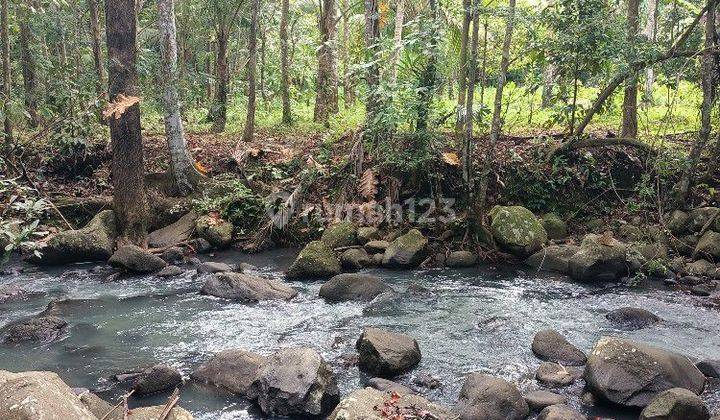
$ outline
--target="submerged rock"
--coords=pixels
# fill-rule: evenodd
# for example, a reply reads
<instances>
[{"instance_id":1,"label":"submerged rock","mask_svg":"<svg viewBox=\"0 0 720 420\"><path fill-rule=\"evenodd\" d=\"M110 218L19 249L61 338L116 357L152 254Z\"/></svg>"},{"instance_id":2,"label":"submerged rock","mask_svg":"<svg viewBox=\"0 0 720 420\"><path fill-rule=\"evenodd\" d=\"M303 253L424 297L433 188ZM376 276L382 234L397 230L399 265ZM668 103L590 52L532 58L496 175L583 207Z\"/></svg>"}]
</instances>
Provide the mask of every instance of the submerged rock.
<instances>
[{"instance_id":1,"label":"submerged rock","mask_svg":"<svg viewBox=\"0 0 720 420\"><path fill-rule=\"evenodd\" d=\"M341 268L340 263L334 252L323 241L314 241L307 244L287 271L287 277L293 279L327 278L341 273Z\"/></svg>"},{"instance_id":2,"label":"submerged rock","mask_svg":"<svg viewBox=\"0 0 720 420\"><path fill-rule=\"evenodd\" d=\"M579 251L570 258L569 263L569 275L576 280L586 282L608 282L615 281L629 274L629 265L627 259L627 249L626 245L612 238L609 238L605 235L598 235L590 234L584 238Z\"/></svg>"},{"instance_id":3,"label":"submerged rock","mask_svg":"<svg viewBox=\"0 0 720 420\"><path fill-rule=\"evenodd\" d=\"M121 247L112 255L108 261L110 265L128 272L140 274L154 273L166 267L167 263L159 257L135 245L126 245Z\"/></svg>"},{"instance_id":4,"label":"submerged rock","mask_svg":"<svg viewBox=\"0 0 720 420\"><path fill-rule=\"evenodd\" d=\"M565 274L569 274L569 262L573 255L574 255L581 249L575 245L552 245L542 249L529 257L525 262L528 265L539 270L551 271Z\"/></svg>"},{"instance_id":5,"label":"submerged rock","mask_svg":"<svg viewBox=\"0 0 720 420\"><path fill-rule=\"evenodd\" d=\"M112 255L115 245L116 229L114 213L111 209L98 213L83 229L60 232L51 238L41 250L41 258L30 258L30 261L42 265L60 265L78 262L99 261L105 261Z\"/></svg>"},{"instance_id":6,"label":"submerged rock","mask_svg":"<svg viewBox=\"0 0 720 420\"><path fill-rule=\"evenodd\" d=\"M321 241L323 242L331 249L353 246L358 243L358 229L352 222L344 221L328 227L322 234Z\"/></svg>"},{"instance_id":7,"label":"submerged rock","mask_svg":"<svg viewBox=\"0 0 720 420\"><path fill-rule=\"evenodd\" d=\"M397 413L402 413L402 418L433 419L452 420L458 417L448 409L431 402L420 396L408 393L402 394L398 393L394 398L391 392L385 392L370 388L355 390L342 400L332 413L328 416L328 420L380 420L390 417L387 415L383 415L380 408L390 405L397 408Z\"/></svg>"},{"instance_id":8,"label":"submerged rock","mask_svg":"<svg viewBox=\"0 0 720 420\"><path fill-rule=\"evenodd\" d=\"M174 223L152 232L148 236L148 246L152 248L164 248L173 246L187 241L192 238L195 231L195 227L198 216L195 212L189 212Z\"/></svg>"},{"instance_id":9,"label":"submerged rock","mask_svg":"<svg viewBox=\"0 0 720 420\"><path fill-rule=\"evenodd\" d=\"M491 218L491 231L496 242L505 250L517 256L526 257L538 251L548 239L547 233L540 222L531 211L521 206L513 206L509 207L497 206L491 210L489 214Z\"/></svg>"},{"instance_id":10,"label":"submerged rock","mask_svg":"<svg viewBox=\"0 0 720 420\"><path fill-rule=\"evenodd\" d=\"M445 260L445 266L452 268L463 268L475 266L477 263L477 257L474 253L467 251L454 251L449 254Z\"/></svg>"},{"instance_id":11,"label":"submerged rock","mask_svg":"<svg viewBox=\"0 0 720 420\"><path fill-rule=\"evenodd\" d=\"M594 394L608 401L621 405L635 407L646 407L660 392L676 387L685 388L697 394L703 391L705 384L705 377L687 357L670 351L624 339L612 337L602 337L595 345L587 363L584 375L587 386Z\"/></svg>"},{"instance_id":12,"label":"submerged rock","mask_svg":"<svg viewBox=\"0 0 720 420\"><path fill-rule=\"evenodd\" d=\"M389 268L415 268L424 260L427 254L428 239L417 229L412 229L407 233L399 237L390 243L384 252L382 265Z\"/></svg>"},{"instance_id":13,"label":"submerged rock","mask_svg":"<svg viewBox=\"0 0 720 420\"><path fill-rule=\"evenodd\" d=\"M562 404L552 405L547 407L541 411L537 419L538 420L585 420L588 418L575 410L566 405Z\"/></svg>"},{"instance_id":14,"label":"submerged rock","mask_svg":"<svg viewBox=\"0 0 720 420\"><path fill-rule=\"evenodd\" d=\"M524 396L526 402L531 410L535 411L539 411L551 405L564 404L567 402L567 397L552 392L541 390L537 390L531 392Z\"/></svg>"},{"instance_id":15,"label":"submerged rock","mask_svg":"<svg viewBox=\"0 0 720 420\"><path fill-rule=\"evenodd\" d=\"M230 349L218 353L209 360L196 369L191 376L192 379L206 384L210 384L227 390L233 393L243 396L247 396L251 386L255 379L260 369L267 360L264 356L238 349Z\"/></svg>"},{"instance_id":16,"label":"submerged rock","mask_svg":"<svg viewBox=\"0 0 720 420\"><path fill-rule=\"evenodd\" d=\"M174 368L165 364L158 364L147 369L137 378L133 386L134 395L139 396L143 396L159 392L176 388L182 384L182 377L178 371Z\"/></svg>"},{"instance_id":17,"label":"submerged rock","mask_svg":"<svg viewBox=\"0 0 720 420\"><path fill-rule=\"evenodd\" d=\"M529 415L529 408L516 386L503 379L486 374L472 373L467 378L461 390L454 410L462 420L521 420Z\"/></svg>"},{"instance_id":18,"label":"submerged rock","mask_svg":"<svg viewBox=\"0 0 720 420\"><path fill-rule=\"evenodd\" d=\"M420 349L417 341L406 335L375 328L367 328L361 335L356 344L356 348L359 354L359 368L364 371L377 376L388 378L407 372L419 364L421 357Z\"/></svg>"},{"instance_id":19,"label":"submerged rock","mask_svg":"<svg viewBox=\"0 0 720 420\"><path fill-rule=\"evenodd\" d=\"M5 342L9 343L28 342L38 342L47 343L55 340L66 331L68 326L67 322L60 318L55 316L41 316L17 323L6 327L5 332Z\"/></svg>"},{"instance_id":20,"label":"submerged rock","mask_svg":"<svg viewBox=\"0 0 720 420\"><path fill-rule=\"evenodd\" d=\"M606 317L609 321L617 326L627 329L634 330L641 329L655 324L663 320L656 315L644 309L631 307L624 307L622 308L616 309L606 314Z\"/></svg>"},{"instance_id":21,"label":"submerged rock","mask_svg":"<svg viewBox=\"0 0 720 420\"><path fill-rule=\"evenodd\" d=\"M367 251L362 248L355 248L344 251L340 256L340 260L342 267L346 270L359 270L363 268L367 267L371 265L371 258Z\"/></svg>"},{"instance_id":22,"label":"submerged rock","mask_svg":"<svg viewBox=\"0 0 720 420\"><path fill-rule=\"evenodd\" d=\"M534 336L532 347L533 353L539 358L543 360L562 364L568 366L577 366L584 365L587 359L585 353L567 341L568 340L557 331L548 329L540 331Z\"/></svg>"},{"instance_id":23,"label":"submerged rock","mask_svg":"<svg viewBox=\"0 0 720 420\"><path fill-rule=\"evenodd\" d=\"M328 282L322 285L319 292L319 296L330 302L361 301L371 301L379 295L392 289L377 276L365 274L341 274L331 278Z\"/></svg>"},{"instance_id":24,"label":"submerged rock","mask_svg":"<svg viewBox=\"0 0 720 420\"><path fill-rule=\"evenodd\" d=\"M655 398L643 410L640 415L639 420L708 420L710 417L709 411L701 398L689 390L681 388L673 388L661 393Z\"/></svg>"},{"instance_id":25,"label":"submerged rock","mask_svg":"<svg viewBox=\"0 0 720 420\"><path fill-rule=\"evenodd\" d=\"M298 292L291 287L275 280L271 280L239 273L219 273L208 278L202 288L201 293L227 299L237 300L244 302L256 302L266 300L289 300L297 296Z\"/></svg>"},{"instance_id":26,"label":"submerged rock","mask_svg":"<svg viewBox=\"0 0 720 420\"><path fill-rule=\"evenodd\" d=\"M70 387L63 382L58 375L52 372L28 372L14 373L6 371L0 371L0 418L11 420L26 420L48 419L97 420L97 417L82 404Z\"/></svg>"},{"instance_id":27,"label":"submerged rock","mask_svg":"<svg viewBox=\"0 0 720 420\"><path fill-rule=\"evenodd\" d=\"M334 375L325 361L315 350L307 348L292 348L281 350L270 356L259 371L249 390L250 398L257 398L257 402L264 413L268 415L293 416L319 416L332 410L339 403L339 392Z\"/></svg>"},{"instance_id":28,"label":"submerged rock","mask_svg":"<svg viewBox=\"0 0 720 420\"><path fill-rule=\"evenodd\" d=\"M202 216L196 220L195 227L196 232L199 237L205 240L212 246L220 249L228 247L232 241L233 237L233 225L230 223L222 219L209 216Z\"/></svg>"}]
</instances>

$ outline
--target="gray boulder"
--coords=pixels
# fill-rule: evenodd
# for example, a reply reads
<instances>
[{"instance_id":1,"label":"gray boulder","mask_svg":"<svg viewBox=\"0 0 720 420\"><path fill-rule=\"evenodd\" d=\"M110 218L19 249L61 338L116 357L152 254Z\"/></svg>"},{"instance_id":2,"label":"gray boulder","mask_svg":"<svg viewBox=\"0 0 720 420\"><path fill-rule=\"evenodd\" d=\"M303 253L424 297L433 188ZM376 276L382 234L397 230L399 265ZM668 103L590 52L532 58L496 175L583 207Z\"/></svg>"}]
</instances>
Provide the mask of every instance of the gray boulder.
<instances>
[{"instance_id":1,"label":"gray boulder","mask_svg":"<svg viewBox=\"0 0 720 420\"><path fill-rule=\"evenodd\" d=\"M66 331L68 327L67 322L60 318L55 316L41 316L17 323L12 324L5 328L5 342L9 343L30 342L37 342L46 343L54 341Z\"/></svg>"},{"instance_id":2,"label":"gray boulder","mask_svg":"<svg viewBox=\"0 0 720 420\"><path fill-rule=\"evenodd\" d=\"M462 420L522 420L530 414L528 405L518 390L516 386L501 378L479 373L472 373L467 377L458 397L458 402L454 410Z\"/></svg>"},{"instance_id":3,"label":"gray boulder","mask_svg":"<svg viewBox=\"0 0 720 420\"><path fill-rule=\"evenodd\" d=\"M134 245L126 245L119 248L110 258L107 262L113 267L118 268L127 272L141 274L153 273L159 271L168 265L164 260L146 250Z\"/></svg>"},{"instance_id":4,"label":"gray boulder","mask_svg":"<svg viewBox=\"0 0 720 420\"><path fill-rule=\"evenodd\" d=\"M249 390L250 399L256 399L263 412L268 415L293 416L319 416L332 410L339 403L339 390L333 373L325 361L315 350L307 348L292 348L281 350L270 356L259 371Z\"/></svg>"},{"instance_id":5,"label":"gray boulder","mask_svg":"<svg viewBox=\"0 0 720 420\"><path fill-rule=\"evenodd\" d=\"M464 251L454 251L449 254L445 260L445 266L452 268L463 268L475 266L477 263L477 256L473 253L468 251Z\"/></svg>"},{"instance_id":6,"label":"gray boulder","mask_svg":"<svg viewBox=\"0 0 720 420\"><path fill-rule=\"evenodd\" d=\"M45 246L41 250L41 258L30 258L30 261L42 265L60 265L78 262L97 261L106 261L112 254L115 246L116 228L113 210L107 210L99 213L82 229L61 232L50 238Z\"/></svg>"},{"instance_id":7,"label":"gray boulder","mask_svg":"<svg viewBox=\"0 0 720 420\"><path fill-rule=\"evenodd\" d=\"M709 411L701 398L694 393L686 389L680 388L672 388L661 393L650 402L643 410L640 415L639 420L708 420L710 417Z\"/></svg>"},{"instance_id":8,"label":"gray boulder","mask_svg":"<svg viewBox=\"0 0 720 420\"><path fill-rule=\"evenodd\" d=\"M361 269L367 267L371 265L371 258L365 249L359 248L354 248L344 251L340 256L340 261L343 269L352 271Z\"/></svg>"},{"instance_id":9,"label":"gray boulder","mask_svg":"<svg viewBox=\"0 0 720 420\"><path fill-rule=\"evenodd\" d=\"M177 266L173 265L169 265L159 271L159 272L155 273L156 276L159 277L165 278L174 277L178 276L184 273L183 269Z\"/></svg>"},{"instance_id":10,"label":"gray boulder","mask_svg":"<svg viewBox=\"0 0 720 420\"><path fill-rule=\"evenodd\" d=\"M179 219L179 220L172 224L152 232L148 236L148 246L152 248L164 248L185 242L192 238L195 231L195 227L198 216L195 212L190 212Z\"/></svg>"},{"instance_id":11,"label":"gray boulder","mask_svg":"<svg viewBox=\"0 0 720 420\"><path fill-rule=\"evenodd\" d=\"M370 388L366 388L354 391L341 401L332 413L328 416L328 420L381 420L389 417L381 413L380 408L390 405L397 408L397 412L402 414L402 418L413 419L431 419L454 420L459 418L447 408L431 402L420 396L408 393L398 394L398 398L394 398L391 392L385 392Z\"/></svg>"},{"instance_id":12,"label":"gray boulder","mask_svg":"<svg viewBox=\"0 0 720 420\"><path fill-rule=\"evenodd\" d=\"M271 280L239 273L218 273L208 278L202 288L201 293L217 297L245 302L255 302L267 300L289 300L297 296L298 292L291 287L275 280Z\"/></svg>"},{"instance_id":13,"label":"gray boulder","mask_svg":"<svg viewBox=\"0 0 720 420\"><path fill-rule=\"evenodd\" d=\"M585 353L567 341L568 340L557 331L548 329L540 331L535 335L532 344L532 350L535 355L542 360L558 363L568 366L577 366L584 365L587 359Z\"/></svg>"},{"instance_id":14,"label":"gray boulder","mask_svg":"<svg viewBox=\"0 0 720 420\"><path fill-rule=\"evenodd\" d=\"M196 268L197 274L209 274L230 272L234 271L233 267L226 263L218 262L204 262L199 264Z\"/></svg>"},{"instance_id":15,"label":"gray boulder","mask_svg":"<svg viewBox=\"0 0 720 420\"><path fill-rule=\"evenodd\" d=\"M541 390L537 390L531 392L524 396L525 399L529 407L532 411L539 411L551 405L564 404L567 402L567 397L552 392Z\"/></svg>"},{"instance_id":16,"label":"gray boulder","mask_svg":"<svg viewBox=\"0 0 720 420\"><path fill-rule=\"evenodd\" d=\"M255 380L259 371L267 360L264 356L238 349L230 349L217 353L209 360L201 365L192 373L191 378L202 383L213 385L227 390L235 394L243 396L247 396L251 386Z\"/></svg>"},{"instance_id":17,"label":"gray boulder","mask_svg":"<svg viewBox=\"0 0 720 420\"><path fill-rule=\"evenodd\" d=\"M14 373L6 371L0 371L0 418L10 420L36 420L43 419L62 420L66 419L79 420L97 420L96 416L86 408L76 396L72 389L61 380L58 375L52 372L28 372Z\"/></svg>"},{"instance_id":18,"label":"gray boulder","mask_svg":"<svg viewBox=\"0 0 720 420\"><path fill-rule=\"evenodd\" d=\"M501 248L517 256L525 258L536 252L544 245L548 238L547 233L540 222L531 211L521 206L502 207L504 206L495 206L490 212L492 235Z\"/></svg>"},{"instance_id":19,"label":"gray boulder","mask_svg":"<svg viewBox=\"0 0 720 420\"><path fill-rule=\"evenodd\" d=\"M695 249L696 254L716 261L720 261L720 233L713 231L709 230L701 237Z\"/></svg>"},{"instance_id":20,"label":"gray boulder","mask_svg":"<svg viewBox=\"0 0 720 420\"><path fill-rule=\"evenodd\" d=\"M569 261L580 249L577 245L552 245L544 248L529 257L524 263L539 270L550 271L565 274L569 274Z\"/></svg>"},{"instance_id":21,"label":"gray boulder","mask_svg":"<svg viewBox=\"0 0 720 420\"><path fill-rule=\"evenodd\" d=\"M566 405L562 404L558 404L547 407L541 411L537 419L540 420L585 420L588 418L575 410Z\"/></svg>"},{"instance_id":22,"label":"gray boulder","mask_svg":"<svg viewBox=\"0 0 720 420\"><path fill-rule=\"evenodd\" d=\"M160 257L169 264L179 264L185 262L185 251L180 247L169 247L160 253Z\"/></svg>"},{"instance_id":23,"label":"gray boulder","mask_svg":"<svg viewBox=\"0 0 720 420\"><path fill-rule=\"evenodd\" d=\"M687 357L670 351L624 339L612 337L602 337L595 345L586 365L584 376L588 388L596 395L606 400L620 405L634 407L646 407L660 392L676 387L686 388L699 395L703 390L705 385L705 377Z\"/></svg>"},{"instance_id":24,"label":"gray boulder","mask_svg":"<svg viewBox=\"0 0 720 420\"><path fill-rule=\"evenodd\" d=\"M195 230L198 237L204 239L213 247L221 249L229 246L233 238L233 225L225 220L209 216L202 216L195 221Z\"/></svg>"},{"instance_id":25,"label":"gray boulder","mask_svg":"<svg viewBox=\"0 0 720 420\"><path fill-rule=\"evenodd\" d=\"M364 249L371 254L384 253L387 248L389 247L390 243L386 241L382 240L375 240L367 242L364 246Z\"/></svg>"},{"instance_id":26,"label":"gray boulder","mask_svg":"<svg viewBox=\"0 0 720 420\"><path fill-rule=\"evenodd\" d=\"M287 271L287 277L293 279L327 278L341 273L341 265L333 250L328 247L328 245L321 241L313 241L306 245Z\"/></svg>"},{"instance_id":27,"label":"gray boulder","mask_svg":"<svg viewBox=\"0 0 720 420\"><path fill-rule=\"evenodd\" d=\"M356 343L356 348L359 354L358 364L360 369L376 376L390 378L408 371L418 365L421 359L421 353L417 341L406 335L375 328L366 328Z\"/></svg>"},{"instance_id":28,"label":"gray boulder","mask_svg":"<svg viewBox=\"0 0 720 420\"><path fill-rule=\"evenodd\" d=\"M358 229L352 222L344 221L328 227L322 234L321 241L323 242L331 249L353 246L358 243Z\"/></svg>"},{"instance_id":29,"label":"gray boulder","mask_svg":"<svg viewBox=\"0 0 720 420\"><path fill-rule=\"evenodd\" d=\"M706 377L713 378L720 378L720 360L702 360L695 365Z\"/></svg>"},{"instance_id":30,"label":"gray boulder","mask_svg":"<svg viewBox=\"0 0 720 420\"><path fill-rule=\"evenodd\" d=\"M428 239L417 229L412 229L407 233L399 237L390 243L384 253L382 265L389 268L413 268L418 266L425 258L427 254Z\"/></svg>"},{"instance_id":31,"label":"gray boulder","mask_svg":"<svg viewBox=\"0 0 720 420\"><path fill-rule=\"evenodd\" d=\"M322 285L319 292L319 296L332 303L350 301L371 301L381 294L392 290L389 286L382 281L379 277L366 274L341 274L331 278L328 282Z\"/></svg>"},{"instance_id":32,"label":"gray boulder","mask_svg":"<svg viewBox=\"0 0 720 420\"><path fill-rule=\"evenodd\" d=\"M569 275L576 280L586 282L609 282L618 280L629 273L629 265L627 261L627 249L626 245L614 239L601 235L590 234L585 237L578 252L572 256L569 262Z\"/></svg>"},{"instance_id":33,"label":"gray boulder","mask_svg":"<svg viewBox=\"0 0 720 420\"><path fill-rule=\"evenodd\" d=\"M147 369L138 377L133 385L134 395L141 397L158 392L174 389L182 384L182 377L178 371L174 368L165 364L158 364Z\"/></svg>"},{"instance_id":34,"label":"gray boulder","mask_svg":"<svg viewBox=\"0 0 720 420\"><path fill-rule=\"evenodd\" d=\"M606 317L610 322L617 326L625 329L634 330L645 328L663 320L653 313L641 308L627 307L623 307L609 312Z\"/></svg>"}]
</instances>

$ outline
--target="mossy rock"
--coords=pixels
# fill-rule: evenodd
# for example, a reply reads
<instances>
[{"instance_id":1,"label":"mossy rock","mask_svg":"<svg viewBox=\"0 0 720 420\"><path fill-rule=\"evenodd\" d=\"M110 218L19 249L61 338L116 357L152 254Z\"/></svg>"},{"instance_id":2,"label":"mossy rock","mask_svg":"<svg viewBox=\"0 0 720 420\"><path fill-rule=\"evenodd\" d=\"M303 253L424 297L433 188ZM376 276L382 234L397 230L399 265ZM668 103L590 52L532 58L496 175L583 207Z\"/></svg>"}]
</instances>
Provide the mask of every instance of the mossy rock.
<instances>
[{"instance_id":1,"label":"mossy rock","mask_svg":"<svg viewBox=\"0 0 720 420\"><path fill-rule=\"evenodd\" d=\"M358 240L358 229L352 222L344 221L328 227L323 233L321 240L331 249L353 246L357 244Z\"/></svg>"},{"instance_id":2,"label":"mossy rock","mask_svg":"<svg viewBox=\"0 0 720 420\"><path fill-rule=\"evenodd\" d=\"M96 215L86 226L81 229L61 232L51 238L40 251L42 255L38 258L31 258L30 261L41 265L58 265L78 262L105 261L113 254L116 236L116 227L114 214L113 210L105 210Z\"/></svg>"},{"instance_id":3,"label":"mossy rock","mask_svg":"<svg viewBox=\"0 0 720 420\"><path fill-rule=\"evenodd\" d=\"M428 239L417 229L411 229L408 233L397 238L388 246L384 253L382 265L391 268L413 268L422 263L427 254Z\"/></svg>"},{"instance_id":4,"label":"mossy rock","mask_svg":"<svg viewBox=\"0 0 720 420\"><path fill-rule=\"evenodd\" d=\"M543 244L547 241L548 235L539 220L526 208L519 206L504 207L502 206L497 206L490 211L491 223L491 229L494 238L501 248L517 256L526 257L532 254L542 248Z\"/></svg>"},{"instance_id":5,"label":"mossy rock","mask_svg":"<svg viewBox=\"0 0 720 420\"><path fill-rule=\"evenodd\" d=\"M341 273L341 266L339 261L332 249L330 249L326 243L322 241L314 241L307 244L287 271L287 278L294 279L327 278Z\"/></svg>"},{"instance_id":6,"label":"mossy rock","mask_svg":"<svg viewBox=\"0 0 720 420\"><path fill-rule=\"evenodd\" d=\"M696 255L700 256L707 259L711 259L717 262L720 262L720 233L713 231L707 231L700 239L696 247L695 251Z\"/></svg>"},{"instance_id":7,"label":"mossy rock","mask_svg":"<svg viewBox=\"0 0 720 420\"><path fill-rule=\"evenodd\" d=\"M208 241L213 247L222 249L227 247L231 244L233 237L233 225L230 223L222 219L209 216L203 216L198 218L195 225L197 236Z\"/></svg>"},{"instance_id":8,"label":"mossy rock","mask_svg":"<svg viewBox=\"0 0 720 420\"><path fill-rule=\"evenodd\" d=\"M548 238L557 240L561 239L565 239L568 235L568 231L567 224L557 215L553 213L547 213L542 217L541 222L543 227L547 233Z\"/></svg>"}]
</instances>

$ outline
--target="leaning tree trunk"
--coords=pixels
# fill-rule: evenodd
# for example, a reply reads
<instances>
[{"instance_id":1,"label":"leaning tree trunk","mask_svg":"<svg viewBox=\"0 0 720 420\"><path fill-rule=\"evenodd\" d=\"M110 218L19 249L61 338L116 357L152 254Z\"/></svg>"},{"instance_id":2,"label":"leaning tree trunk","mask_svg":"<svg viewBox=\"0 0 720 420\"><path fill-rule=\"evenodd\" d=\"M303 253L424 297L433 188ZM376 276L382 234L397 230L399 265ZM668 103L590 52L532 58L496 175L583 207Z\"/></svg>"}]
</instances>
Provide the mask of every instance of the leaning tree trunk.
<instances>
[{"instance_id":1,"label":"leaning tree trunk","mask_svg":"<svg viewBox=\"0 0 720 420\"><path fill-rule=\"evenodd\" d=\"M479 21L479 12L478 8L479 4L482 0L475 0L475 6L467 4L468 10L473 6L473 11L466 10L466 13L470 13L472 24L472 37L470 51L470 56L465 74L467 75L467 97L465 115L469 116L474 115L474 94L469 94L469 92L474 92L477 79L478 67ZM466 203L472 204L474 200L474 181L472 165L472 159L474 147L473 141L474 123L474 118L465 118L465 133L464 137L462 158L463 170L463 179L465 186ZM461 91L460 95L465 95Z\"/></svg>"},{"instance_id":2,"label":"leaning tree trunk","mask_svg":"<svg viewBox=\"0 0 720 420\"><path fill-rule=\"evenodd\" d=\"M366 102L366 120L371 123L375 118L376 114L379 110L380 102L378 89L379 85L379 67L377 63L377 56L379 52L379 46L378 44L380 35L379 20L378 0L364 0L365 29L366 59L368 63L366 74L366 81L368 88L368 94Z\"/></svg>"},{"instance_id":3,"label":"leaning tree trunk","mask_svg":"<svg viewBox=\"0 0 720 420\"><path fill-rule=\"evenodd\" d=\"M248 100L246 120L241 141L246 142L252 141L254 133L256 106L256 82L257 60L257 35L259 14L260 4L260 0L252 0L250 29L249 27L248 58L247 70L248 80Z\"/></svg>"},{"instance_id":4,"label":"leaning tree trunk","mask_svg":"<svg viewBox=\"0 0 720 420\"><path fill-rule=\"evenodd\" d=\"M397 0L393 44L393 48L390 65L390 85L393 86L396 84L398 75L398 64L402 50L402 35L404 20L404 0Z\"/></svg>"},{"instance_id":5,"label":"leaning tree trunk","mask_svg":"<svg viewBox=\"0 0 720 420\"><path fill-rule=\"evenodd\" d=\"M636 138L638 133L637 101L638 89L638 79L637 74L635 71L627 80L624 94L623 107L623 117L621 135L622 138ZM639 27L639 0L628 0L628 10L627 37L631 52L631 57L628 63L629 65L635 61L635 49L636 39Z\"/></svg>"},{"instance_id":6,"label":"leaning tree trunk","mask_svg":"<svg viewBox=\"0 0 720 420\"><path fill-rule=\"evenodd\" d=\"M462 129L465 122L466 108L465 103L468 95L467 90L469 68L467 54L469 34L471 21L473 20L472 4L471 0L463 0L463 7L464 15L461 33L461 44L458 68L458 91L455 130L459 133Z\"/></svg>"},{"instance_id":7,"label":"leaning tree trunk","mask_svg":"<svg viewBox=\"0 0 720 420\"><path fill-rule=\"evenodd\" d=\"M147 205L144 182L144 162L141 132L138 81L136 65L136 17L134 0L107 0L105 5L107 46L109 59L108 73L110 108L117 108L115 115L109 116L113 161L112 165L113 201L119 244L135 244L143 246L146 244L147 223Z\"/></svg>"},{"instance_id":8,"label":"leaning tree trunk","mask_svg":"<svg viewBox=\"0 0 720 420\"><path fill-rule=\"evenodd\" d=\"M314 121L320 123L327 125L328 121L330 115L338 111L338 83L335 54L335 23L336 17L335 0L322 0L319 19L319 27L321 36L320 45L317 51L318 62L317 83L316 87L317 91L314 112Z\"/></svg>"},{"instance_id":9,"label":"leaning tree trunk","mask_svg":"<svg viewBox=\"0 0 720 420\"><path fill-rule=\"evenodd\" d=\"M509 13L508 13L502 50L502 55L495 96L493 114L491 128L481 173L477 204L476 208L480 211L484 211L487 195L491 166L494 161L495 148L499 138L502 126L502 107L503 91L506 83L510 60L510 51L514 27L516 0L509 0Z\"/></svg>"},{"instance_id":10,"label":"leaning tree trunk","mask_svg":"<svg viewBox=\"0 0 720 420\"><path fill-rule=\"evenodd\" d=\"M9 148L13 140L13 128L10 114L11 88L10 46L9 42L8 13L8 0L2 0L0 7L0 40L2 43L2 73L3 77L2 92L2 109L4 117L4 128L3 132L5 145Z\"/></svg>"},{"instance_id":11,"label":"leaning tree trunk","mask_svg":"<svg viewBox=\"0 0 720 420\"><path fill-rule=\"evenodd\" d=\"M281 86L282 108L282 123L288 125L292 123L292 116L290 100L290 82L289 59L288 34L289 6L289 0L281 0L281 16L279 33L280 39L281 69Z\"/></svg>"},{"instance_id":12,"label":"leaning tree trunk","mask_svg":"<svg viewBox=\"0 0 720 420\"><path fill-rule=\"evenodd\" d=\"M98 0L88 0L90 19L89 27L91 36L91 44L96 76L96 93L100 99L105 97L105 88L106 82L105 77L105 73L102 56L101 41L102 43L100 27L99 4Z\"/></svg>"},{"instance_id":13,"label":"leaning tree trunk","mask_svg":"<svg viewBox=\"0 0 720 420\"><path fill-rule=\"evenodd\" d=\"M209 119L213 122L212 131L216 133L222 132L225 130L227 115L227 101L229 78L228 46L229 36L229 29L226 24L221 24L217 29L217 47L216 70L216 79L215 100L210 112Z\"/></svg>"},{"instance_id":14,"label":"leaning tree trunk","mask_svg":"<svg viewBox=\"0 0 720 420\"><path fill-rule=\"evenodd\" d=\"M37 96L37 84L35 70L35 59L31 50L31 46L35 40L30 27L30 14L26 9L30 7L30 4L21 6L23 11L21 15L19 24L20 32L20 44L21 62L24 92L24 100L26 109L29 119L29 124L31 128L37 128L41 123L41 119L38 113Z\"/></svg>"},{"instance_id":15,"label":"leaning tree trunk","mask_svg":"<svg viewBox=\"0 0 720 420\"><path fill-rule=\"evenodd\" d=\"M650 42L653 43L657 40L657 20L658 0L648 0L647 5L647 20L645 30L645 35ZM653 96L655 77L655 73L653 67L648 67L645 72L646 75L643 102L646 104L653 105Z\"/></svg>"},{"instance_id":16,"label":"leaning tree trunk","mask_svg":"<svg viewBox=\"0 0 720 420\"><path fill-rule=\"evenodd\" d=\"M158 23L160 38L161 66L161 81L163 85L162 104L163 104L166 135L167 143L170 156L171 172L180 195L186 196L193 192L197 185L200 175L196 170L187 148L180 108L178 89L178 56L174 4L174 0L157 0L158 10Z\"/></svg>"}]
</instances>

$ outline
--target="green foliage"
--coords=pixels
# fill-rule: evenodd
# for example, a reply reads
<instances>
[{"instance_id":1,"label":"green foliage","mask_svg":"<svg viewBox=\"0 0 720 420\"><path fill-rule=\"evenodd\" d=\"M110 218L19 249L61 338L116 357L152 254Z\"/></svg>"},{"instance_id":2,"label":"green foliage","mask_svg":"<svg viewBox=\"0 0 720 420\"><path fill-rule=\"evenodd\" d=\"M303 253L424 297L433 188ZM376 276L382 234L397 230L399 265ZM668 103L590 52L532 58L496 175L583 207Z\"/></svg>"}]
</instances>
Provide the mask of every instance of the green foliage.
<instances>
[{"instance_id":1,"label":"green foliage","mask_svg":"<svg viewBox=\"0 0 720 420\"><path fill-rule=\"evenodd\" d=\"M36 197L37 191L20 183L17 179L8 179L0 177L0 209L3 209L0 213L0 267L8 261L10 254L14 251L22 249L39 255L35 239L48 233L37 230L47 208L47 202ZM1 158L0 163L4 164Z\"/></svg>"},{"instance_id":2,"label":"green foliage","mask_svg":"<svg viewBox=\"0 0 720 420\"><path fill-rule=\"evenodd\" d=\"M251 233L258 225L265 214L265 204L262 198L253 193L247 186L235 179L220 179L207 189L202 198L193 200L193 207L201 214L216 212L224 219L232 223L241 234Z\"/></svg>"}]
</instances>

